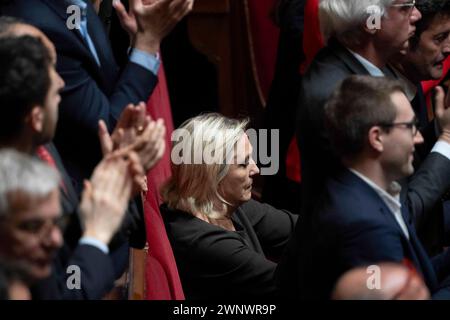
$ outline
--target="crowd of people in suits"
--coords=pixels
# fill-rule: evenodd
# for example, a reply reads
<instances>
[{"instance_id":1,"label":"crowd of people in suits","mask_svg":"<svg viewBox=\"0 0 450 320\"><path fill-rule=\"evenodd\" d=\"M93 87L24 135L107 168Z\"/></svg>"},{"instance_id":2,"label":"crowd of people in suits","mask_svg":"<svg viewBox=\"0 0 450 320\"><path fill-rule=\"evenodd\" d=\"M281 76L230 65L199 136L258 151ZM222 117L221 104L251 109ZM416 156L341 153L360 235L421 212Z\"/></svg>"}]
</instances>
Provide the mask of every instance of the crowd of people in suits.
<instances>
[{"instance_id":1,"label":"crowd of people in suits","mask_svg":"<svg viewBox=\"0 0 450 320\"><path fill-rule=\"evenodd\" d=\"M182 290L173 296L194 300L267 299L282 300L339 299L450 299L450 261L447 199L450 189L450 94L446 87L436 86L430 105L420 82L444 79L446 59L450 53L450 0L279 0L278 20L282 33L276 73L267 110L267 128L278 129L286 123L280 147L283 161L294 133L301 155L302 189L291 188L281 178L267 179L263 197L269 204L252 199L253 180L259 171L250 139L245 132L250 122L229 118L217 113L202 114L184 122L179 129L187 135L167 146L165 121L148 116L146 104L157 86L161 61L159 52L161 41L193 8L194 0L129 0L127 7L119 1L112 2L122 26L129 36L128 62L118 67L105 28L98 14L102 1L68 0L0 0L0 194L0 299L49 299L92 300L104 298L128 266L129 248L145 248L148 237L142 194L147 191L147 174L168 153L181 152L182 161L171 160L171 176L161 188L161 216L176 265L174 282L168 290ZM305 50L307 8L317 9L323 47L306 65L300 66L312 50ZM71 28L67 19L70 5L79 8L76 28ZM298 212L290 213L276 195L281 192L296 198L288 206ZM197 151L214 153L215 162L196 162ZM377 4L378 17L366 9ZM379 21L379 25L369 25L368 20Z\"/></svg>"}]
</instances>

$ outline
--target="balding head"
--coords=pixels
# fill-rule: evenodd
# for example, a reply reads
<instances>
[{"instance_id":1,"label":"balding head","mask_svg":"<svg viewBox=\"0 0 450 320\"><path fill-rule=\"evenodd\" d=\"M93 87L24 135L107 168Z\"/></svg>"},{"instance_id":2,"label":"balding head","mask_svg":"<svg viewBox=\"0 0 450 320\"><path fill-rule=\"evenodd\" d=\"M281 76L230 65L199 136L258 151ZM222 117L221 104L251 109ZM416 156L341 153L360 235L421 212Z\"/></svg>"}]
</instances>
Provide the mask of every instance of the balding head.
<instances>
[{"instance_id":1,"label":"balding head","mask_svg":"<svg viewBox=\"0 0 450 320\"><path fill-rule=\"evenodd\" d=\"M53 44L44 33L37 28L33 26L15 18L9 17L0 17L0 24L1 26L0 37L22 36L27 35L34 37L39 38L45 46L49 51L52 61L55 62L56 60L56 50Z\"/></svg>"},{"instance_id":2,"label":"balding head","mask_svg":"<svg viewBox=\"0 0 450 320\"><path fill-rule=\"evenodd\" d=\"M411 270L401 264L389 263L382 263L377 266L380 278L380 284L379 288L370 288L371 277L377 276L366 267L361 267L350 270L340 277L332 294L332 299L337 300L420 300L429 299L430 295L428 290L424 282L415 270Z\"/></svg>"}]
</instances>

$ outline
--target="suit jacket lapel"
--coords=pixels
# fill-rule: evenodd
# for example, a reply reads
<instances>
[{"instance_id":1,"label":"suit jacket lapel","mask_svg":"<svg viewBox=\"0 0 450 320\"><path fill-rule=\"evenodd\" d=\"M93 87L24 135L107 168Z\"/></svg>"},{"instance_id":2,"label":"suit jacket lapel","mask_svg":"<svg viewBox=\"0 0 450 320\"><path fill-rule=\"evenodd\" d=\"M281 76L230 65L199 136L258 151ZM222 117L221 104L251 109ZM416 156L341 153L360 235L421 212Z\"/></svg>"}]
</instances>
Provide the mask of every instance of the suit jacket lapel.
<instances>
[{"instance_id":1,"label":"suit jacket lapel","mask_svg":"<svg viewBox=\"0 0 450 320\"><path fill-rule=\"evenodd\" d=\"M346 170L344 177L348 185L354 188L355 192L361 192L365 195L370 197L373 201L373 203L377 203L381 213L391 225L395 227L400 234L405 244L410 247L411 260L418 270L423 276L425 281L430 289L432 290L437 287L438 283L434 269L429 258L416 234L415 229L411 223L409 212L406 204L402 200L402 215L408 230L409 236L409 241L406 237L399 225L393 214L376 192L366 183L361 179L350 171Z\"/></svg>"},{"instance_id":2,"label":"suit jacket lapel","mask_svg":"<svg viewBox=\"0 0 450 320\"><path fill-rule=\"evenodd\" d=\"M87 9L88 29L89 34L96 49L99 59L101 63L100 69L102 70L101 74L103 77L103 81L105 88L109 87L108 83L116 83L110 79L114 79L117 74L118 70L116 70L116 63L111 49L109 40L106 35L103 24L94 9L91 3L88 3Z\"/></svg>"},{"instance_id":3,"label":"suit jacket lapel","mask_svg":"<svg viewBox=\"0 0 450 320\"><path fill-rule=\"evenodd\" d=\"M370 75L366 68L351 54L351 52L342 45L336 40L331 40L330 44L330 48L334 53L345 65L353 74L368 75Z\"/></svg>"},{"instance_id":4,"label":"suit jacket lapel","mask_svg":"<svg viewBox=\"0 0 450 320\"><path fill-rule=\"evenodd\" d=\"M69 15L67 11L68 6L73 5L67 0L62 0L58 1L52 0L42 0L42 2L46 3L48 7L55 11L55 12L63 21L65 25L69 17ZM83 37L78 29L75 29L71 30L77 37L86 47L89 50L85 42Z\"/></svg>"}]
</instances>

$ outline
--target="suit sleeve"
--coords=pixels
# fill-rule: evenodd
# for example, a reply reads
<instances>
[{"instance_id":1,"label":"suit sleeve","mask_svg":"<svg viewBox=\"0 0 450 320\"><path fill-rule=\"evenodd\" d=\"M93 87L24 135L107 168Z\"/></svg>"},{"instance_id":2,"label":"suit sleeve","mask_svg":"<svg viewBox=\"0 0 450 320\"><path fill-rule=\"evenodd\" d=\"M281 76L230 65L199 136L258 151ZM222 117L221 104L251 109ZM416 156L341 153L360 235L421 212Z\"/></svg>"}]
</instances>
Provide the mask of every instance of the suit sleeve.
<instances>
[{"instance_id":1,"label":"suit sleeve","mask_svg":"<svg viewBox=\"0 0 450 320\"><path fill-rule=\"evenodd\" d=\"M114 274L113 265L110 257L97 248L89 245L79 245L70 257L67 263L63 265L57 262L54 266L54 270L49 278L41 281L32 287L33 299L42 300L98 300L103 298L112 288L114 284ZM79 283L76 282L79 275Z\"/></svg>"},{"instance_id":2,"label":"suit sleeve","mask_svg":"<svg viewBox=\"0 0 450 320\"><path fill-rule=\"evenodd\" d=\"M416 228L418 230L428 218L427 215L434 210L433 209L438 202L450 188L450 160L436 152L430 153L414 175L409 178L407 189L407 203Z\"/></svg>"},{"instance_id":3,"label":"suit sleeve","mask_svg":"<svg viewBox=\"0 0 450 320\"><path fill-rule=\"evenodd\" d=\"M94 79L86 70L81 62L66 55L59 54L58 57L58 71L65 82L65 87L63 91L63 99L60 107L62 119L76 123L79 128L84 130L88 130L96 134L98 126L98 120L103 119L110 130L114 128L115 124L123 109L130 103L146 102L157 83L157 78L152 72L133 62L128 62L118 79L108 79L116 84L111 92L103 92L99 87L97 83L98 79Z\"/></svg>"}]
</instances>

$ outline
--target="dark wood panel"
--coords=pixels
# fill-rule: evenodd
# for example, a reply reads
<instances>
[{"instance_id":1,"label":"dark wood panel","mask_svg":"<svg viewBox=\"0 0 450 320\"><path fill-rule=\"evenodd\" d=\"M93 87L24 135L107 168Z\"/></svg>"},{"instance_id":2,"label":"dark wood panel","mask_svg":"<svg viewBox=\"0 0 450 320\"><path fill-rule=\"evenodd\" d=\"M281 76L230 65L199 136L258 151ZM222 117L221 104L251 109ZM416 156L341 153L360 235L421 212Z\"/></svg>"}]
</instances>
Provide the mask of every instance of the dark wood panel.
<instances>
[{"instance_id":1,"label":"dark wood panel","mask_svg":"<svg viewBox=\"0 0 450 320\"><path fill-rule=\"evenodd\" d=\"M189 37L194 47L207 56L217 69L218 76L219 109L224 115L232 117L241 116L250 116L254 127L259 127L262 120L262 112L265 101L260 89L256 73L251 34L249 24L248 7L247 0L196 0L195 7L188 20Z\"/></svg>"}]
</instances>

